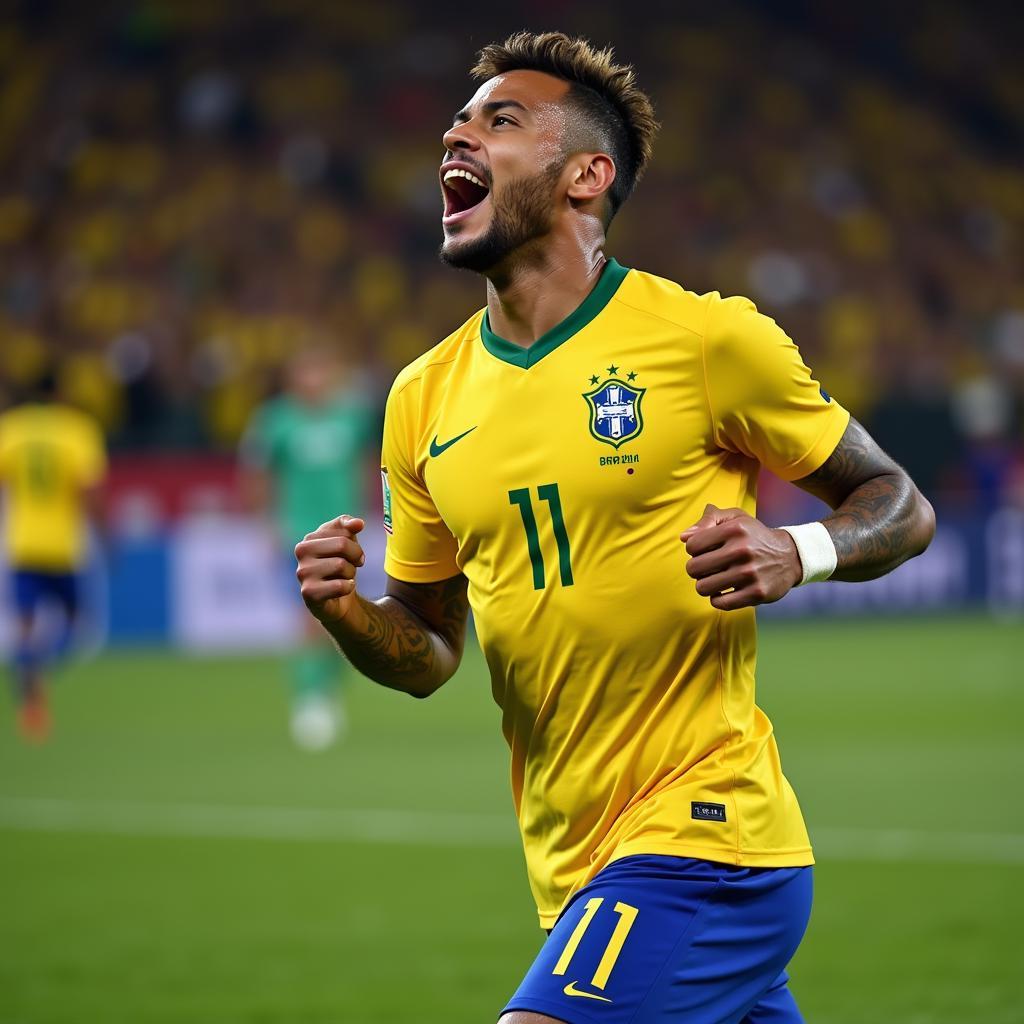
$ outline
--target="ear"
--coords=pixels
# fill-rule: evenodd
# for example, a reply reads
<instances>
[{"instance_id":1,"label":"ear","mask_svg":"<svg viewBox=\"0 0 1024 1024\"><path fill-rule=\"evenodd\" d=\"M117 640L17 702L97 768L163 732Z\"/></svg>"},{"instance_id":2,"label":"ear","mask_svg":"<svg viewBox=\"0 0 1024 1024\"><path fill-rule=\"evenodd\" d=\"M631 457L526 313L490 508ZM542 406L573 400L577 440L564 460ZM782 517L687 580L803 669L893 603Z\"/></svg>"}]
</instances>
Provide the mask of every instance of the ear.
<instances>
[{"instance_id":1,"label":"ear","mask_svg":"<svg viewBox=\"0 0 1024 1024\"><path fill-rule=\"evenodd\" d=\"M613 160L605 153L583 153L574 157L570 162L573 169L567 192L568 198L575 203L589 202L600 198L608 191L615 179L616 170Z\"/></svg>"}]
</instances>

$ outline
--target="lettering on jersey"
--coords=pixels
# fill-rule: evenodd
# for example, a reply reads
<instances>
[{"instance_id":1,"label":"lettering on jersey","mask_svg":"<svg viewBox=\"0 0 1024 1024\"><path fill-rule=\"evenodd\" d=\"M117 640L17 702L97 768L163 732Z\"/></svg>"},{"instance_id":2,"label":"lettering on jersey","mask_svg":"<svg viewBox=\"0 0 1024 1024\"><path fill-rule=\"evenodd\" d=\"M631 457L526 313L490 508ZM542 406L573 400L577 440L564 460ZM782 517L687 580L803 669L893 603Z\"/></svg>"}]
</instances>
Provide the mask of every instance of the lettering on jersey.
<instances>
[{"instance_id":1,"label":"lettering on jersey","mask_svg":"<svg viewBox=\"0 0 1024 1024\"><path fill-rule=\"evenodd\" d=\"M613 364L606 369L610 376L602 381L596 374L590 378L590 383L596 386L590 391L582 394L590 410L590 432L596 439L617 448L640 435L644 425L641 408L642 400L646 390L631 384L637 377L635 370L628 373L625 381L617 376L620 367Z\"/></svg>"},{"instance_id":2,"label":"lettering on jersey","mask_svg":"<svg viewBox=\"0 0 1024 1024\"><path fill-rule=\"evenodd\" d=\"M621 455L599 456L599 464L602 466L614 466L639 463L640 459L639 454L633 453L625 453Z\"/></svg>"},{"instance_id":3,"label":"lettering on jersey","mask_svg":"<svg viewBox=\"0 0 1024 1024\"><path fill-rule=\"evenodd\" d=\"M389 535L393 533L392 508L392 502L387 469L382 467L381 472L383 499L383 525L385 530Z\"/></svg>"},{"instance_id":4,"label":"lettering on jersey","mask_svg":"<svg viewBox=\"0 0 1024 1024\"><path fill-rule=\"evenodd\" d=\"M696 820L704 820L722 822L726 822L726 809L724 804L692 801L691 804L691 817Z\"/></svg>"}]
</instances>

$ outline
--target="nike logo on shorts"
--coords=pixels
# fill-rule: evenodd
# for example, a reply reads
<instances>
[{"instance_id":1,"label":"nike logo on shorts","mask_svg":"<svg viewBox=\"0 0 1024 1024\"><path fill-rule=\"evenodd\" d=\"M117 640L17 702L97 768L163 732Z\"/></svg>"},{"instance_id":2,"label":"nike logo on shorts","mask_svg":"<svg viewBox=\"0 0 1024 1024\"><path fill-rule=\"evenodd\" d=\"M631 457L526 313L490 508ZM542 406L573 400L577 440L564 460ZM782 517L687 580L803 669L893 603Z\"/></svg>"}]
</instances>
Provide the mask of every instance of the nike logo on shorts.
<instances>
[{"instance_id":1,"label":"nike logo on shorts","mask_svg":"<svg viewBox=\"0 0 1024 1024\"><path fill-rule=\"evenodd\" d=\"M563 988L564 995L588 998L611 1003L611 999L600 995L576 989L576 982L572 981Z\"/></svg>"}]
</instances>

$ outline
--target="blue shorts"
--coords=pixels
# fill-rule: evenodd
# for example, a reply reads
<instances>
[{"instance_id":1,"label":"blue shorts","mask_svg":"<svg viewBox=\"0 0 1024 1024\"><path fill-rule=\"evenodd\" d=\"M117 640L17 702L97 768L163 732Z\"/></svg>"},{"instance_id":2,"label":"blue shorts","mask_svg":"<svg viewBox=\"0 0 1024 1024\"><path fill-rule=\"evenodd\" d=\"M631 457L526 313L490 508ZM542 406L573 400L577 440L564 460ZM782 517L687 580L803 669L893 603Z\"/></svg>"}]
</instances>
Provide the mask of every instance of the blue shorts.
<instances>
[{"instance_id":1,"label":"blue shorts","mask_svg":"<svg viewBox=\"0 0 1024 1024\"><path fill-rule=\"evenodd\" d=\"M68 618L74 618L78 608L78 580L75 573L47 572L24 570L14 570L12 574L13 599L16 611L22 617L32 617L43 603L56 603L62 608Z\"/></svg>"},{"instance_id":2,"label":"blue shorts","mask_svg":"<svg viewBox=\"0 0 1024 1024\"><path fill-rule=\"evenodd\" d=\"M673 856L641 855L616 860L575 896L560 917L520 987L503 1011L531 1011L573 1024L801 1024L803 1019L787 986L786 968L806 929L812 901L812 868L744 868Z\"/></svg>"}]
</instances>

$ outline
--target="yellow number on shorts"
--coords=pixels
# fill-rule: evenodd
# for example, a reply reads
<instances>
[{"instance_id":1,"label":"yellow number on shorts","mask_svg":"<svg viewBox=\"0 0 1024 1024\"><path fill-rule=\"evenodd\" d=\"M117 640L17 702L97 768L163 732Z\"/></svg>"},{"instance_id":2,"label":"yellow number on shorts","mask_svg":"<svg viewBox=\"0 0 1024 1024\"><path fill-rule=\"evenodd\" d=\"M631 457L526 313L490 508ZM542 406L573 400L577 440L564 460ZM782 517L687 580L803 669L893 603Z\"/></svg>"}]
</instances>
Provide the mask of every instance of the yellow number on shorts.
<instances>
[{"instance_id":1,"label":"yellow number on shorts","mask_svg":"<svg viewBox=\"0 0 1024 1024\"><path fill-rule=\"evenodd\" d=\"M593 987L603 990L606 986L611 973L638 914L638 909L618 901L613 910L620 916L612 935L605 949L591 982ZM553 975L565 975L569 965L594 917L604 901L602 897L593 897L586 902L584 914L574 930L552 972Z\"/></svg>"}]
</instances>

